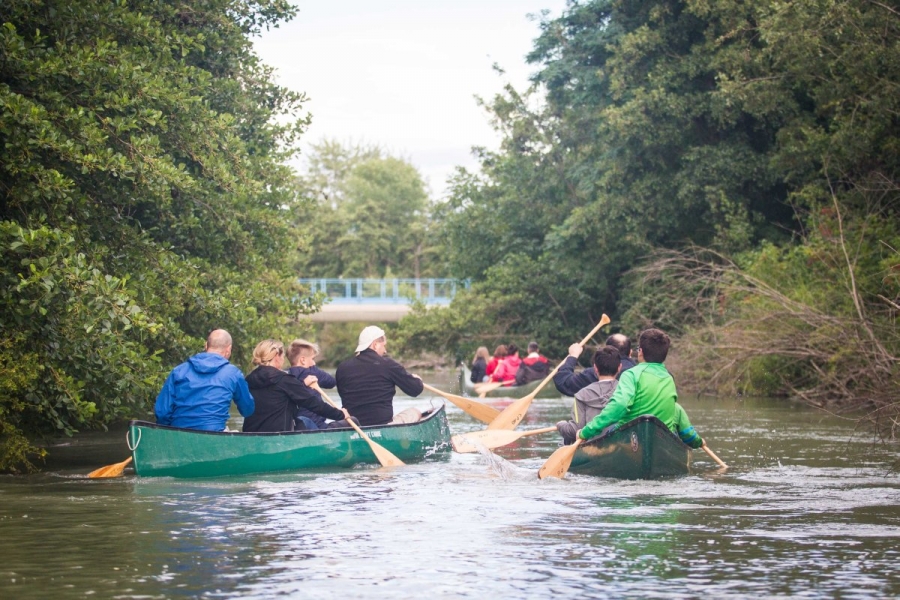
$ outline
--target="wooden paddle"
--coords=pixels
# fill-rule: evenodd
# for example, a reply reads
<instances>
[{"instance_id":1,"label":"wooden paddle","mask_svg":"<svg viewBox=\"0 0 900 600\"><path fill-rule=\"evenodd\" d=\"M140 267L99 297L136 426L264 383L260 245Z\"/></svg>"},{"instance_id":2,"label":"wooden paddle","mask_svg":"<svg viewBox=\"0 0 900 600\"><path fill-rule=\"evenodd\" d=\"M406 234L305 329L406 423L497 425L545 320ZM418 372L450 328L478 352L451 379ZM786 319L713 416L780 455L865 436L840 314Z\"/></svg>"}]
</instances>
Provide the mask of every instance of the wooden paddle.
<instances>
[{"instance_id":1,"label":"wooden paddle","mask_svg":"<svg viewBox=\"0 0 900 600\"><path fill-rule=\"evenodd\" d=\"M359 436L367 442L378 460L385 467L393 467L406 465L405 463L383 447L375 442L364 432L360 428L352 419L347 419L351 426L355 429ZM338 408L336 404L328 397L316 383L311 386L314 389L334 407Z\"/></svg>"},{"instance_id":2,"label":"wooden paddle","mask_svg":"<svg viewBox=\"0 0 900 600\"><path fill-rule=\"evenodd\" d=\"M488 429L491 430L503 429L510 430L515 428L524 417L531 403L536 396L550 381L565 361L565 360L557 365L544 380L540 383L536 389L526 396L512 403L505 409L493 420L489 424ZM611 322L607 314L603 314L600 321L594 328L579 344L583 346L604 326Z\"/></svg>"},{"instance_id":3,"label":"wooden paddle","mask_svg":"<svg viewBox=\"0 0 900 600\"><path fill-rule=\"evenodd\" d=\"M432 392L445 398L471 416L485 423L490 423L500 414L499 410L468 398L447 393L431 386L423 383L424 388Z\"/></svg>"},{"instance_id":4,"label":"wooden paddle","mask_svg":"<svg viewBox=\"0 0 900 600\"><path fill-rule=\"evenodd\" d=\"M130 455L127 459L121 462L99 468L87 474L89 478L109 478L118 477L122 475L125 467L132 461L132 457Z\"/></svg>"},{"instance_id":5,"label":"wooden paddle","mask_svg":"<svg viewBox=\"0 0 900 600\"><path fill-rule=\"evenodd\" d=\"M723 468L728 468L727 464L722 461L712 450L707 447L705 443L701 447L711 458Z\"/></svg>"},{"instance_id":6,"label":"wooden paddle","mask_svg":"<svg viewBox=\"0 0 900 600\"><path fill-rule=\"evenodd\" d=\"M479 447L492 449L510 444L522 437L552 432L557 430L555 426L546 428L524 431L500 430L486 430L455 435L450 438L454 450L459 453L466 453L478 451Z\"/></svg>"},{"instance_id":7,"label":"wooden paddle","mask_svg":"<svg viewBox=\"0 0 900 600\"><path fill-rule=\"evenodd\" d=\"M502 382L486 382L475 384L473 387L475 392L478 394L479 398L484 398L488 392L492 391L501 387L505 384L501 381Z\"/></svg>"},{"instance_id":8,"label":"wooden paddle","mask_svg":"<svg viewBox=\"0 0 900 600\"><path fill-rule=\"evenodd\" d=\"M539 479L543 479L549 477L563 478L568 470L575 454L580 444L584 441L579 437L573 444L562 446L553 453L539 470L538 475Z\"/></svg>"}]
</instances>

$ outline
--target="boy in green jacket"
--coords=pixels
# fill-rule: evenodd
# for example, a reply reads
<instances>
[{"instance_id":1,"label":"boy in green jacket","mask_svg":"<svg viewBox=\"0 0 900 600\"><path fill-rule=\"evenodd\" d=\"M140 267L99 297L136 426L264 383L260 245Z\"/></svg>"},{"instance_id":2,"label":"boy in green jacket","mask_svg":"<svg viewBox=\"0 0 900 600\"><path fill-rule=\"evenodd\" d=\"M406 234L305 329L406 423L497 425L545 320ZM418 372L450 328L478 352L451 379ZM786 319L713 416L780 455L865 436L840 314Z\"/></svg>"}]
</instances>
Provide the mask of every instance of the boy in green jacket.
<instances>
[{"instance_id":1,"label":"boy in green jacket","mask_svg":"<svg viewBox=\"0 0 900 600\"><path fill-rule=\"evenodd\" d=\"M587 440L598 435L610 426L624 424L642 415L653 415L662 421L670 430L679 435L684 442L694 448L703 446L703 440L696 433L690 423L685 412L677 403L677 393L674 380L663 364L670 345L670 337L659 329L648 329L639 334L638 365L621 373L619 383L605 408L582 429L578 433L579 438Z\"/></svg>"}]
</instances>

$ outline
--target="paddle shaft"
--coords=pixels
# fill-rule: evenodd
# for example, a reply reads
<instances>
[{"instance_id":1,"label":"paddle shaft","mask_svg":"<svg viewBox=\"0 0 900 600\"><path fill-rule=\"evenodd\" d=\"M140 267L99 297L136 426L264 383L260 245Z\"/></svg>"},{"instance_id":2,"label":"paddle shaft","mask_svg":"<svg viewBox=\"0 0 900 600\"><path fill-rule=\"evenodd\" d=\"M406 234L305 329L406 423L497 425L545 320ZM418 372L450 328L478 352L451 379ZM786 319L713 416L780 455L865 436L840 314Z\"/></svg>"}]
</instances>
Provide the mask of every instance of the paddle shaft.
<instances>
[{"instance_id":1,"label":"paddle shaft","mask_svg":"<svg viewBox=\"0 0 900 600\"><path fill-rule=\"evenodd\" d=\"M711 458L723 468L727 468L727 464L725 463L710 449L704 444L702 448Z\"/></svg>"},{"instance_id":2,"label":"paddle shaft","mask_svg":"<svg viewBox=\"0 0 900 600\"><path fill-rule=\"evenodd\" d=\"M376 457L383 466L398 466L406 464L399 459L382 446L371 440L367 434L349 417L347 421L359 435L363 439L368 443ZM314 389L334 407L338 408L335 402L326 394L322 390L319 385L316 383L311 386Z\"/></svg>"},{"instance_id":3,"label":"paddle shaft","mask_svg":"<svg viewBox=\"0 0 900 600\"><path fill-rule=\"evenodd\" d=\"M546 428L524 431L500 430L486 430L454 435L451 439L454 450L459 453L476 452L481 447L488 449L492 449L512 443L525 436L541 434L556 431L556 427L548 427Z\"/></svg>"},{"instance_id":4,"label":"paddle shaft","mask_svg":"<svg viewBox=\"0 0 900 600\"><path fill-rule=\"evenodd\" d=\"M471 399L444 392L423 382L423 387L432 392L443 397L474 418L485 423L489 423L499 415L500 411L492 407L475 401Z\"/></svg>"},{"instance_id":5,"label":"paddle shaft","mask_svg":"<svg viewBox=\"0 0 900 600\"><path fill-rule=\"evenodd\" d=\"M526 396L516 401L510 405L494 419L489 423L488 428L493 430L502 429L514 429L524 417L531 403L539 392L551 381L565 361L565 359L560 362L540 384L536 389ZM604 313L599 322L583 339L580 343L582 346L590 340L603 326L607 325L610 321L609 317Z\"/></svg>"},{"instance_id":6,"label":"paddle shaft","mask_svg":"<svg viewBox=\"0 0 900 600\"><path fill-rule=\"evenodd\" d=\"M609 317L604 313L597 325L581 340L580 345L584 346L603 326L607 325L610 321ZM532 399L543 389L556 374L561 366L566 363L564 358L552 371L531 394Z\"/></svg>"}]
</instances>

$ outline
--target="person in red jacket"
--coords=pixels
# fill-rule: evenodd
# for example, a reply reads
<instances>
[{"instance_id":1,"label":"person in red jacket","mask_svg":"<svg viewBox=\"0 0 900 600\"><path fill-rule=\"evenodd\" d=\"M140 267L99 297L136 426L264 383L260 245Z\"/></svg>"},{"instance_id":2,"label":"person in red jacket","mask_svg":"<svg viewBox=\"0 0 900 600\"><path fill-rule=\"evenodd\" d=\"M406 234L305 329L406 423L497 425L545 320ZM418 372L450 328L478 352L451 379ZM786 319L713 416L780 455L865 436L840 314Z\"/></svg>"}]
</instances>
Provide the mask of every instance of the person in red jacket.
<instances>
[{"instance_id":1,"label":"person in red jacket","mask_svg":"<svg viewBox=\"0 0 900 600\"><path fill-rule=\"evenodd\" d=\"M515 385L523 385L533 381L537 381L546 378L550 370L547 358L539 354L539 347L537 343L533 341L527 345L528 354L521 362L516 372L515 379Z\"/></svg>"},{"instance_id":2,"label":"person in red jacket","mask_svg":"<svg viewBox=\"0 0 900 600\"><path fill-rule=\"evenodd\" d=\"M489 378L491 377L502 360L508 355L508 350L506 345L501 344L496 347L492 357L488 362L486 367L485 374Z\"/></svg>"},{"instance_id":3,"label":"person in red jacket","mask_svg":"<svg viewBox=\"0 0 900 600\"><path fill-rule=\"evenodd\" d=\"M521 362L518 352L518 347L514 344L509 344L507 347L508 355L501 361L491 377L491 381L498 382L502 382L504 386L511 386L515 384L515 376Z\"/></svg>"}]
</instances>

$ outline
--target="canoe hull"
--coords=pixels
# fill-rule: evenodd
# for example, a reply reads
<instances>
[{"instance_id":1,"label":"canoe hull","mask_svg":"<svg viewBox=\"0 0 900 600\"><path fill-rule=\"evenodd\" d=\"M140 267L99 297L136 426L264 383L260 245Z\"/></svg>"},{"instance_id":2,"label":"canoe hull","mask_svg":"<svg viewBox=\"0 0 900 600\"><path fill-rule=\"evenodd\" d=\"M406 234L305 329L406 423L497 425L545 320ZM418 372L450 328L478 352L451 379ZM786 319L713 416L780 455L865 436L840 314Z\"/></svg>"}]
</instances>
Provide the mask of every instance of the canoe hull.
<instances>
[{"instance_id":1,"label":"canoe hull","mask_svg":"<svg viewBox=\"0 0 900 600\"><path fill-rule=\"evenodd\" d=\"M368 444L352 429L342 429L272 433L208 432L167 427L143 421L132 421L129 426L129 445L133 448L134 468L137 475L147 477L165 476L183 478L211 477L312 469L348 468L361 463L380 464ZM449 426L443 404L418 423L362 427L371 439L405 462L414 462L434 457L439 458L449 455L451 450Z\"/></svg>"},{"instance_id":2,"label":"canoe hull","mask_svg":"<svg viewBox=\"0 0 900 600\"><path fill-rule=\"evenodd\" d=\"M644 415L627 423L612 433L596 437L581 444L572 461L570 470L575 473L624 479L650 479L686 475L690 472L691 448L685 444L658 419L649 415Z\"/></svg>"}]
</instances>

